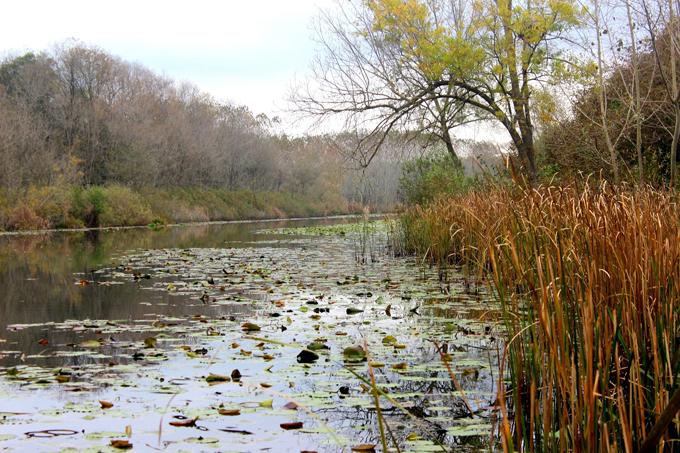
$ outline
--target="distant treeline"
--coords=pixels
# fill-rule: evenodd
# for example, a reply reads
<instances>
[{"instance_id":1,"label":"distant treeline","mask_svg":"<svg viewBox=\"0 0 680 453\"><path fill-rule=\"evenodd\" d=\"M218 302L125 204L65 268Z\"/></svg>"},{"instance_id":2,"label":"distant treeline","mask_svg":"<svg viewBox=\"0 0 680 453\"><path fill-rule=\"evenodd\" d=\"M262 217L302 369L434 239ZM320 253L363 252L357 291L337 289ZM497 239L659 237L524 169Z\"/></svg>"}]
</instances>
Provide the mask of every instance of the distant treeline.
<instances>
[{"instance_id":1,"label":"distant treeline","mask_svg":"<svg viewBox=\"0 0 680 453\"><path fill-rule=\"evenodd\" d=\"M127 62L95 47L69 42L49 51L7 57L0 64L0 188L8 199L17 199L15 192L25 193L28 187L124 186L134 188L199 188L229 191L282 192L339 203L344 201L371 204L383 208L397 203L397 186L401 170L399 157L381 157L381 163L367 172L351 168L338 151L339 136L292 137L274 132L277 120L253 113L246 107L222 103L187 83L177 83L138 64Z\"/></svg>"}]
</instances>

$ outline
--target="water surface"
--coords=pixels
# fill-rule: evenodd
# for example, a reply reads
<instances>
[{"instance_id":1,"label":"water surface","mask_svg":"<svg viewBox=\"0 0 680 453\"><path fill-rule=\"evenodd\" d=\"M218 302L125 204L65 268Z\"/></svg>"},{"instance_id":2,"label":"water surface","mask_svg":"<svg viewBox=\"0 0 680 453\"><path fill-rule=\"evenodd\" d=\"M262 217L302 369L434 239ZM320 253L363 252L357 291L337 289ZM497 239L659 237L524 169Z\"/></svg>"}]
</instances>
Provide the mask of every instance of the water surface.
<instances>
[{"instance_id":1,"label":"water surface","mask_svg":"<svg viewBox=\"0 0 680 453\"><path fill-rule=\"evenodd\" d=\"M388 431L404 451L441 451L475 449L490 442L498 347L495 306L486 301L483 289L455 272L444 275L407 259L392 256L382 229L368 234L361 228L348 228L346 234L319 235L319 230L261 232L265 229L331 224L348 220L319 220L298 222L217 224L167 228L160 231L138 229L0 237L0 434L0 450L72 451L107 451L112 440L127 440L139 451L347 451L360 444L380 444L375 403L370 386L369 361L379 388L388 395L380 401ZM346 348L365 348L368 358L352 363ZM297 358L302 349L313 349L316 361ZM284 430L281 424L302 422L302 429ZM100 400L114 405L103 409ZM241 377L231 380L235 369Z\"/></svg>"}]
</instances>

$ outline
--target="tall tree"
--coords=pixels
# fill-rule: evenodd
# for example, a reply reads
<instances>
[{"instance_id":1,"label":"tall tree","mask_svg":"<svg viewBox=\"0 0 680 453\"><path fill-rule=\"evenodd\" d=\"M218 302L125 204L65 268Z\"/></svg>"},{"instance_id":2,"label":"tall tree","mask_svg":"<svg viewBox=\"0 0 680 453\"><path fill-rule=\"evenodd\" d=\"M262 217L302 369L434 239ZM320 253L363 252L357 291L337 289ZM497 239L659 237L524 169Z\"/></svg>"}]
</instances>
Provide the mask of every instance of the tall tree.
<instances>
[{"instance_id":1,"label":"tall tree","mask_svg":"<svg viewBox=\"0 0 680 453\"><path fill-rule=\"evenodd\" d=\"M316 64L314 86L296 98L298 107L303 111L324 117L339 114L359 125L371 125L370 132L388 130L400 124L410 127L414 118L422 118L422 111L436 111L436 102L448 101L457 115L447 116L444 131L471 118L496 120L508 131L528 180L534 181L537 176L532 114L533 90L564 68L564 50L558 43L559 38L580 23L580 10L572 0L480 0L473 2L442 0L357 0L334 16L328 13L323 16L320 37L323 55Z\"/></svg>"}]
</instances>

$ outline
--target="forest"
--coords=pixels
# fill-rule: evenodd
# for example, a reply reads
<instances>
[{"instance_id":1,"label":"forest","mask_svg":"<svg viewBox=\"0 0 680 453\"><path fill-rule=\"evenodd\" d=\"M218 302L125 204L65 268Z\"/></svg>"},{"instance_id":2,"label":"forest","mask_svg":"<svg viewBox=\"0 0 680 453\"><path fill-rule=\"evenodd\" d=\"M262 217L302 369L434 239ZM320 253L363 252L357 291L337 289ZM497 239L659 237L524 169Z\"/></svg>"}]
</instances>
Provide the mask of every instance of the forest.
<instances>
[{"instance_id":1,"label":"forest","mask_svg":"<svg viewBox=\"0 0 680 453\"><path fill-rule=\"evenodd\" d=\"M356 138L350 132L289 136L277 129L278 119L252 113L247 107L222 103L188 83L180 83L154 73L139 64L129 63L98 48L70 40L50 50L5 57L0 66L0 227L8 230L63 227L141 225L154 221L177 222L322 215L360 212L366 204L378 211L391 209L400 202L398 187L402 163L411 155L416 155L423 146L396 137L388 144L379 164L368 169L343 158Z\"/></svg>"}]
</instances>

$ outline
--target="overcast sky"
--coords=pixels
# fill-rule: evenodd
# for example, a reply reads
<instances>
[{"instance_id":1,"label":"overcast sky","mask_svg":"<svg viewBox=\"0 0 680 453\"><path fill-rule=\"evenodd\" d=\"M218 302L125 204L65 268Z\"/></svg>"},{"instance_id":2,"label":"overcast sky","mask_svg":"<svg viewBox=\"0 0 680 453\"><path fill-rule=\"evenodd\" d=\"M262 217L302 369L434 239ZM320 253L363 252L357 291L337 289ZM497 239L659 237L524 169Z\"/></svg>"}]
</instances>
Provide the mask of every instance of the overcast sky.
<instances>
[{"instance_id":1,"label":"overcast sky","mask_svg":"<svg viewBox=\"0 0 680 453\"><path fill-rule=\"evenodd\" d=\"M165 0L118 0L114 2L91 0L22 0L3 2L0 26L0 50L3 54L46 49L69 38L74 38L99 47L126 60L137 62L174 79L189 81L221 100L247 105L256 113L278 114L286 107L285 98L294 78L304 78L315 51L312 24L320 9L332 7L334 0L193 0L187 1Z\"/></svg>"}]
</instances>

